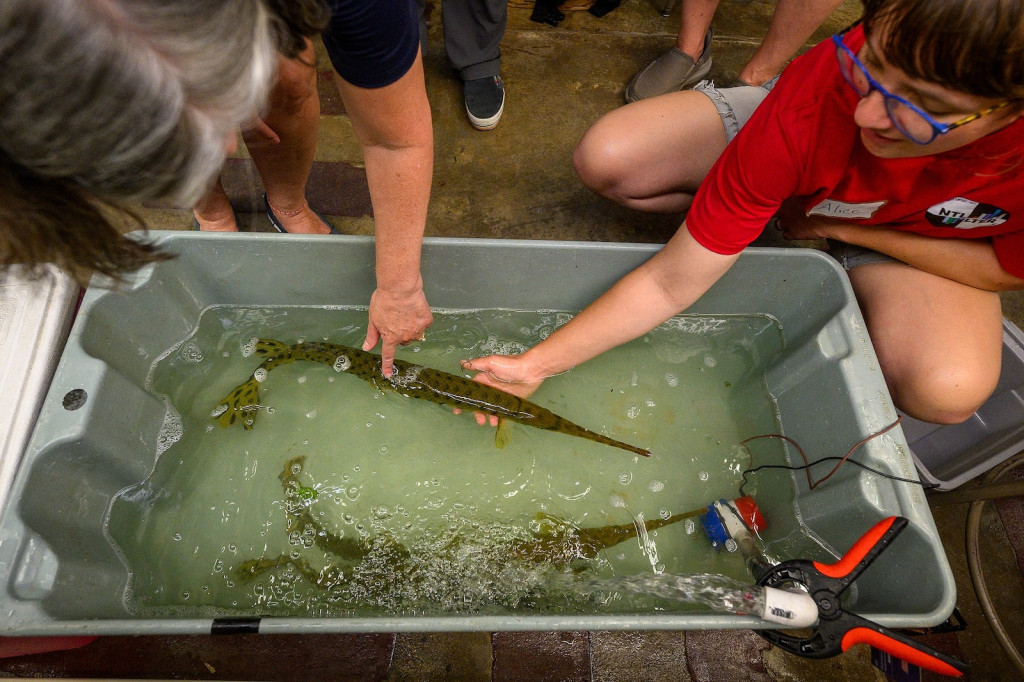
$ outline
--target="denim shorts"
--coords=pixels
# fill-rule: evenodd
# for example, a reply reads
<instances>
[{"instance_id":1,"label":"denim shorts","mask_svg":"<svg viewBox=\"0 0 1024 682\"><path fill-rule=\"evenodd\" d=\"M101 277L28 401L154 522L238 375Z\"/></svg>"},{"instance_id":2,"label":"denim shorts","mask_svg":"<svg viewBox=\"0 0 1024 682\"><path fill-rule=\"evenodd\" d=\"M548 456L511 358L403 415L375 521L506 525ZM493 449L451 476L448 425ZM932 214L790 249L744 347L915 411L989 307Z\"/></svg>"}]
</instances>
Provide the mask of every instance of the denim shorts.
<instances>
[{"instance_id":1,"label":"denim shorts","mask_svg":"<svg viewBox=\"0 0 1024 682\"><path fill-rule=\"evenodd\" d=\"M879 252L859 246L829 239L827 241L830 255L841 264L844 269L848 271L858 266L877 263L890 262L899 262L895 258Z\"/></svg>"},{"instance_id":2,"label":"denim shorts","mask_svg":"<svg viewBox=\"0 0 1024 682\"><path fill-rule=\"evenodd\" d=\"M732 140L777 82L778 76L759 86L744 86L720 88L716 88L713 81L704 80L698 83L693 89L703 93L712 100L722 119L726 132L728 143Z\"/></svg>"}]
</instances>

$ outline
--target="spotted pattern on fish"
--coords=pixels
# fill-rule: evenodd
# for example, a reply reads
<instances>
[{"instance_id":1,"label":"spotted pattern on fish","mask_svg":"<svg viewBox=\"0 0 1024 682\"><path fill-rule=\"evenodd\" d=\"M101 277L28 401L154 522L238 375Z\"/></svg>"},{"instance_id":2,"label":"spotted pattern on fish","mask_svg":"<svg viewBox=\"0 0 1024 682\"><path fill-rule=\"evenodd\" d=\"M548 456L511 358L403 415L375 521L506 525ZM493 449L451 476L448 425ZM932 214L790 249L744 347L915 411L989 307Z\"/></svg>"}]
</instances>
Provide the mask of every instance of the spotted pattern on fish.
<instances>
[{"instance_id":1,"label":"spotted pattern on fish","mask_svg":"<svg viewBox=\"0 0 1024 682\"><path fill-rule=\"evenodd\" d=\"M357 376L382 391L393 390L403 395L465 410L481 412L537 428L563 433L626 450L642 456L650 456L649 451L588 430L534 403L509 393L460 376L395 359L393 376L386 378L381 372L381 356L357 348L324 342L308 342L289 345L274 340L260 339L255 346L255 353L266 358L249 379L226 396L210 414L220 426L226 427L240 421L247 431L253 428L259 407L259 386L265 375L278 366L297 361L318 362L332 367L337 371Z\"/></svg>"}]
</instances>

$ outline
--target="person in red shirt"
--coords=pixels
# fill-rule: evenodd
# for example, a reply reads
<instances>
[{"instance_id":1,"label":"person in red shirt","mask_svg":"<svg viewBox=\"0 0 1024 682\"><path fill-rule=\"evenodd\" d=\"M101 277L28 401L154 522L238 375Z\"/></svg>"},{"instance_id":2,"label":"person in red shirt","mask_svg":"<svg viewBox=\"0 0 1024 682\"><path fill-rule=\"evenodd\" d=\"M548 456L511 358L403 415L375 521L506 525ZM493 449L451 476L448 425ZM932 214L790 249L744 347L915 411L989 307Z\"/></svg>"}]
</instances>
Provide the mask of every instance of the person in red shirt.
<instances>
[{"instance_id":1,"label":"person in red shirt","mask_svg":"<svg viewBox=\"0 0 1024 682\"><path fill-rule=\"evenodd\" d=\"M594 190L625 205L648 211L688 213L680 229L657 255L626 276L566 325L520 356L488 356L466 363L478 380L527 396L545 379L642 334L693 304L729 267L770 221L789 239L825 238L847 268L893 399L906 414L934 423L957 423L971 416L994 390L1000 371L1002 330L999 291L1024 288L1024 64L1024 4L1019 0L979 0L968 4L927 0L865 0L863 23L810 50L764 88L715 89L711 84L630 104L604 116L583 137L574 156L581 179Z\"/></svg>"}]
</instances>

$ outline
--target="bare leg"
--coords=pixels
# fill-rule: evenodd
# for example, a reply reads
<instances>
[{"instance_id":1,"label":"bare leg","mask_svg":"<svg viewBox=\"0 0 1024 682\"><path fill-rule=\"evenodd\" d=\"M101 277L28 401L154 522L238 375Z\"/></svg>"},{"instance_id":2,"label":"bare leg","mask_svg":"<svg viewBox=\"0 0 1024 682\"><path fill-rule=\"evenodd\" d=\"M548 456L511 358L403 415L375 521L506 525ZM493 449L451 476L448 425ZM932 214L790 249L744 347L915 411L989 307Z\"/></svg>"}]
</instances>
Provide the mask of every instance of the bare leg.
<instances>
[{"instance_id":1,"label":"bare leg","mask_svg":"<svg viewBox=\"0 0 1024 682\"><path fill-rule=\"evenodd\" d=\"M205 231L237 231L232 207L219 178L210 190L195 206L193 210L196 219L200 224L201 229Z\"/></svg>"},{"instance_id":2,"label":"bare leg","mask_svg":"<svg viewBox=\"0 0 1024 682\"><path fill-rule=\"evenodd\" d=\"M739 75L739 80L752 85L761 85L780 73L788 61L840 4L843 0L778 0L777 4L766 35L760 46Z\"/></svg>"},{"instance_id":3,"label":"bare leg","mask_svg":"<svg viewBox=\"0 0 1024 682\"><path fill-rule=\"evenodd\" d=\"M681 23L677 38L677 47L695 60L699 59L703 51L704 42L720 0L683 0L681 8Z\"/></svg>"},{"instance_id":4,"label":"bare leg","mask_svg":"<svg viewBox=\"0 0 1024 682\"><path fill-rule=\"evenodd\" d=\"M268 112L262 120L279 141L258 129L247 131L244 136L246 145L265 186L267 197L279 221L289 233L325 233L329 230L306 205L305 187L315 154L320 108L316 84L315 49L308 39L306 47L296 59L279 58L277 81L270 95Z\"/></svg>"},{"instance_id":5,"label":"bare leg","mask_svg":"<svg viewBox=\"0 0 1024 682\"><path fill-rule=\"evenodd\" d=\"M930 274L901 263L888 262L860 266L850 271L851 281L865 315L870 336L878 356L883 374L897 406L911 416L926 421L945 424L958 423L970 417L988 398L996 386L1000 372L1002 339L1001 306L998 294L978 289Z\"/></svg>"},{"instance_id":6,"label":"bare leg","mask_svg":"<svg viewBox=\"0 0 1024 682\"><path fill-rule=\"evenodd\" d=\"M719 113L709 98L699 91L674 92L629 104L602 117L587 131L575 150L574 159L577 172L584 184L598 193L623 205L650 212L680 212L688 208L698 186L726 146L725 130Z\"/></svg>"}]
</instances>

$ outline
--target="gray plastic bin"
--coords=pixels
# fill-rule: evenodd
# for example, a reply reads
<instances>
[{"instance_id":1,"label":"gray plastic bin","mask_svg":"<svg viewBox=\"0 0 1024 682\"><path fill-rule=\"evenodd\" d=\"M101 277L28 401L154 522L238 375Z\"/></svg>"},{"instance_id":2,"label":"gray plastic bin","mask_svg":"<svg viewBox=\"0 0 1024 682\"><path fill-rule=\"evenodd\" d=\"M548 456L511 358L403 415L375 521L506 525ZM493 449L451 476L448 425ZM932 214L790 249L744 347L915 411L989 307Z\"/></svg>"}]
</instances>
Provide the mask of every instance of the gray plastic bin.
<instances>
[{"instance_id":1,"label":"gray plastic bin","mask_svg":"<svg viewBox=\"0 0 1024 682\"><path fill-rule=\"evenodd\" d=\"M157 355L192 333L201 312L211 305L365 305L375 285L373 243L370 238L198 233L154 233L161 246L179 257L144 268L118 291L89 287L0 520L0 613L4 614L2 634L209 633L216 617L142 618L131 615L123 604L128 571L100 528L114 494L145 479L154 467L165 405L144 389L146 376ZM850 445L890 425L896 416L846 275L828 256L804 249L751 249L689 312L718 315L772 315L783 329L785 348L765 371L765 384L775 401L780 430L817 455L843 455ZM931 625L945 620L955 604L955 585L923 493L918 484L893 482L850 465L811 492L802 473L789 475L794 500L771 510L770 542L801 533L817 539L835 558L876 522L891 515L907 516L911 525L857 582L855 611L890 627ZM427 239L422 253L427 298L436 309L580 310L615 281L657 252L657 245L518 241ZM602 612L567 615L522 611L494 614L388 618L258 618L243 625L264 632L752 628L764 625L757 619L695 609L680 612ZM869 441L856 455L858 461L896 476L914 478L916 471L899 428ZM87 396L80 409L65 409L68 394ZM644 460L652 466L672 467L671 458ZM778 503L759 499L762 509Z\"/></svg>"},{"instance_id":2,"label":"gray plastic bin","mask_svg":"<svg viewBox=\"0 0 1024 682\"><path fill-rule=\"evenodd\" d=\"M74 306L80 293L78 285L56 269L48 270L40 277L30 277L28 272L19 266L12 266L0 274L0 508L3 507L57 364L72 321Z\"/></svg>"},{"instance_id":3,"label":"gray plastic bin","mask_svg":"<svg viewBox=\"0 0 1024 682\"><path fill-rule=\"evenodd\" d=\"M982 474L1024 449L1024 333L1011 322L1004 319L1002 369L999 381L993 394L971 418L960 424L942 426L924 422L904 416L902 426L922 480L937 485L937 490L950 490Z\"/></svg>"}]
</instances>

